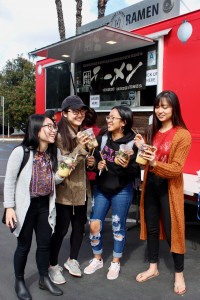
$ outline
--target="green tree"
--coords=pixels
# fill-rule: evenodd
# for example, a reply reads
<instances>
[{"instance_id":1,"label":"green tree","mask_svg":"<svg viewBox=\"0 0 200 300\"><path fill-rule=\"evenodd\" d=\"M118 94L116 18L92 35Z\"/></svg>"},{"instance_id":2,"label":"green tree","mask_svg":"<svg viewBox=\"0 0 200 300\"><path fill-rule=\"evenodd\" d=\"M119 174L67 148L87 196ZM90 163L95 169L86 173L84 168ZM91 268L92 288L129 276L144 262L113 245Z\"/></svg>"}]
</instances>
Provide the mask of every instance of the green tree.
<instances>
[{"instance_id":1,"label":"green tree","mask_svg":"<svg viewBox=\"0 0 200 300\"><path fill-rule=\"evenodd\" d=\"M9 119L10 125L18 129L23 129L29 115L35 112L35 65L31 62L19 55L16 59L8 60L4 68L0 73L0 95L4 96L5 102L5 126Z\"/></svg>"}]
</instances>

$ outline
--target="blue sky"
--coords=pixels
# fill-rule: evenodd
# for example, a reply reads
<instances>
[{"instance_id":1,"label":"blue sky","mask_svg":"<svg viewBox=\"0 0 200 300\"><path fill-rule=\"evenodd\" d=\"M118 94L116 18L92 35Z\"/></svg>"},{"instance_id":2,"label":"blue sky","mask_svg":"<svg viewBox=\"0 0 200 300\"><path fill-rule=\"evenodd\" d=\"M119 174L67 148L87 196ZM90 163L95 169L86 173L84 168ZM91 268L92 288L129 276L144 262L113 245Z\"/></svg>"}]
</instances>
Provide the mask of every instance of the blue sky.
<instances>
[{"instance_id":1,"label":"blue sky","mask_svg":"<svg viewBox=\"0 0 200 300\"><path fill-rule=\"evenodd\" d=\"M59 38L55 0L0 0L0 71L5 65L7 60L16 58L18 54L23 54L27 59L27 54L31 51L59 41ZM66 38L75 35L75 18L76 4L75 0L64 0L62 1L66 32ZM83 6L82 15L83 17L82 24L85 24L95 20L97 17L97 0L83 0ZM133 4L142 1L140 0L109 0L107 4L106 15L109 14ZM181 13L186 13L188 7L191 11L200 8L200 0L184 0L185 5L181 4Z\"/></svg>"}]
</instances>

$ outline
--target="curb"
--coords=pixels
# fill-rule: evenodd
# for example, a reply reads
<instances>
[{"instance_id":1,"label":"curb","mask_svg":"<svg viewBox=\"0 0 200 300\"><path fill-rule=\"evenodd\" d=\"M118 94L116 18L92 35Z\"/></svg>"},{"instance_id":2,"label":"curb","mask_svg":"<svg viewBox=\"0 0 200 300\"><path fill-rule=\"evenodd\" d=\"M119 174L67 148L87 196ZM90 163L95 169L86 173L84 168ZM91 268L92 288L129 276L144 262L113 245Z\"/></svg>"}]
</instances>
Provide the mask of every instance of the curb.
<instances>
[{"instance_id":1,"label":"curb","mask_svg":"<svg viewBox=\"0 0 200 300\"><path fill-rule=\"evenodd\" d=\"M15 141L21 141L24 139L22 138L3 138L5 139L1 138L0 137L0 141L4 142Z\"/></svg>"}]
</instances>

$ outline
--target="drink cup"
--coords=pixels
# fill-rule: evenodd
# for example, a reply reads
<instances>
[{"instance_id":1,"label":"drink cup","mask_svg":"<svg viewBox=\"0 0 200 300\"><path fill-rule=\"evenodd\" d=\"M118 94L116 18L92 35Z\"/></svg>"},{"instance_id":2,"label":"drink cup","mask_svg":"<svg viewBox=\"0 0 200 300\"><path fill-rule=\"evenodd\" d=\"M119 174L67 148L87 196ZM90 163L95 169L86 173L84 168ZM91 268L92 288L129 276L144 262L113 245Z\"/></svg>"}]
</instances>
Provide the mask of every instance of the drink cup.
<instances>
[{"instance_id":1,"label":"drink cup","mask_svg":"<svg viewBox=\"0 0 200 300\"><path fill-rule=\"evenodd\" d=\"M114 163L115 162L116 164L120 164L118 162L118 158L120 158L120 157L126 160L128 160L129 156L127 153L128 152L132 150L129 146L125 144L121 144L118 152L116 156L115 157Z\"/></svg>"},{"instance_id":2,"label":"drink cup","mask_svg":"<svg viewBox=\"0 0 200 300\"><path fill-rule=\"evenodd\" d=\"M72 167L75 162L75 159L71 157L67 156L60 156L58 160L59 164L58 171L58 175L62 177L68 177L70 174L72 170Z\"/></svg>"},{"instance_id":3,"label":"drink cup","mask_svg":"<svg viewBox=\"0 0 200 300\"><path fill-rule=\"evenodd\" d=\"M142 144L138 149L137 157L136 158L136 162L142 165L146 165L147 161L147 160L143 158L142 154L143 154L147 151L155 152L157 150L155 146L153 146L146 144Z\"/></svg>"},{"instance_id":4,"label":"drink cup","mask_svg":"<svg viewBox=\"0 0 200 300\"><path fill-rule=\"evenodd\" d=\"M142 155L143 151L138 148L138 152L136 157L136 161L137 163L142 165L146 165L147 161L147 160L142 157Z\"/></svg>"},{"instance_id":5,"label":"drink cup","mask_svg":"<svg viewBox=\"0 0 200 300\"><path fill-rule=\"evenodd\" d=\"M89 128L81 132L83 133L83 134L89 138L89 140L87 144L87 147L91 150L97 147L98 145L98 144L97 140L95 136L92 128Z\"/></svg>"}]
</instances>

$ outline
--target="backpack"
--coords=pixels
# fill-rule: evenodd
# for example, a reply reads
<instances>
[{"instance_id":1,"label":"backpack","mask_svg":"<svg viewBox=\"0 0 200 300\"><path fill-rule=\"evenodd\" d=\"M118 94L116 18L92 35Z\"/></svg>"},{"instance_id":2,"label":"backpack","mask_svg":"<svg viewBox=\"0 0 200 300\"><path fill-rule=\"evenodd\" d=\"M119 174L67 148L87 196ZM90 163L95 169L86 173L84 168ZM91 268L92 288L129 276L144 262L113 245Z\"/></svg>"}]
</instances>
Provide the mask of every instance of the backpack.
<instances>
[{"instance_id":1,"label":"backpack","mask_svg":"<svg viewBox=\"0 0 200 300\"><path fill-rule=\"evenodd\" d=\"M23 145L21 145L23 148L24 153L22 162L18 173L17 178L18 178L22 170L25 166L28 161L30 154L30 150L26 147ZM6 209L5 207L2 219L2 223L5 224L6 224Z\"/></svg>"}]
</instances>

